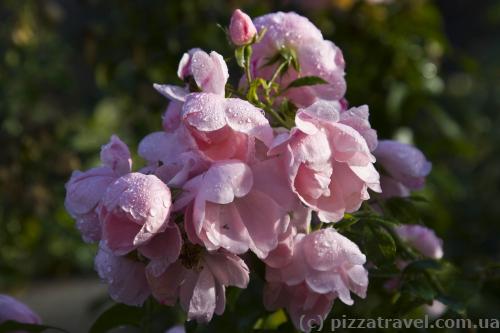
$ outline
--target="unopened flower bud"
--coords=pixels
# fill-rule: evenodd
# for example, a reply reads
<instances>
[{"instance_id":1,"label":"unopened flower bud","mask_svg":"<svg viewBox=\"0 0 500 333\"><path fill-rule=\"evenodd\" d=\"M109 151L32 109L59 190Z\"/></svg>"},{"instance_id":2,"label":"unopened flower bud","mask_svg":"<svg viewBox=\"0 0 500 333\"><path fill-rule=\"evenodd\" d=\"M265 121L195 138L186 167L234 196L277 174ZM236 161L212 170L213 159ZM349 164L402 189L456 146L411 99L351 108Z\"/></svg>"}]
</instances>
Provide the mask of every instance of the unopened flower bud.
<instances>
[{"instance_id":1,"label":"unopened flower bud","mask_svg":"<svg viewBox=\"0 0 500 333\"><path fill-rule=\"evenodd\" d=\"M253 39L257 32L256 28L249 16L237 8L232 15L229 30L231 40L235 45L239 46L247 44Z\"/></svg>"}]
</instances>

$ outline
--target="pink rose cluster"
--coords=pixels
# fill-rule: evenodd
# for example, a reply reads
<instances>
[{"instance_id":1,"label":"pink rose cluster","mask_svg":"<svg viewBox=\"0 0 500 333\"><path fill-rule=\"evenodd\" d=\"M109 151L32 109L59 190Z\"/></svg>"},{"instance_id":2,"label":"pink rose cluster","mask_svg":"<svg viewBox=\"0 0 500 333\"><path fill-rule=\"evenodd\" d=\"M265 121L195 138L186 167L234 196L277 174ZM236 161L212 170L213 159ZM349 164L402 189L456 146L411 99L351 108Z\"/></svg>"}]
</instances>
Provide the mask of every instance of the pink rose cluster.
<instances>
[{"instance_id":1,"label":"pink rose cluster","mask_svg":"<svg viewBox=\"0 0 500 333\"><path fill-rule=\"evenodd\" d=\"M207 322L225 311L225 287L247 288L250 269L241 255L252 253L266 265L266 284L263 303L270 310L285 307L298 328L301 316L313 319L326 318L336 298L348 305L354 304L351 293L364 298L368 287L368 272L364 266L366 258L357 245L327 224L342 220L345 213L355 213L364 201L370 199L370 191L382 192L379 175L374 165L378 153L394 182L399 181L409 188L420 186L429 168L426 163L406 165L397 158L389 158L391 147L378 150L376 132L370 127L368 106L347 108L345 100L344 60L339 48L322 37L321 33L309 20L294 13L272 13L252 20L238 9L231 20L230 37L236 47L253 47L248 65L252 77L269 80L275 65L265 66L265 61L285 47L294 50L300 63L300 73L291 68L276 82L283 87L301 76L319 76L327 83L288 89L284 96L297 106L291 129L273 125L265 109L227 91L228 67L220 53L193 49L183 55L177 73L186 86L154 85L155 89L170 101L164 116L162 130L147 135L139 144L138 153L146 165L133 172L130 150L116 135L101 150L101 165L84 172L75 171L67 184L66 206L86 242L98 242L99 249L95 259L95 267L99 275L109 286L110 296L117 302L140 306L150 295L164 305L181 305L190 321ZM320 220L328 228L312 230L312 220Z\"/></svg>"}]
</instances>

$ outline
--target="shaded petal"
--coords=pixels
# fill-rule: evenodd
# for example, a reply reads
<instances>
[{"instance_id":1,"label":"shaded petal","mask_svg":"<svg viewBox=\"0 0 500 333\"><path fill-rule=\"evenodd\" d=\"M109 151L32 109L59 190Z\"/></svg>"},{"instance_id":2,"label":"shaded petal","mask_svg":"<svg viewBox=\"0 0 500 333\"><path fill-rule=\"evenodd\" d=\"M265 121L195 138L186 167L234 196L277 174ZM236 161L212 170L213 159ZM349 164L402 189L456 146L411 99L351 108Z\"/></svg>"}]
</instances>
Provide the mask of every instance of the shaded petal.
<instances>
[{"instance_id":1,"label":"shaded petal","mask_svg":"<svg viewBox=\"0 0 500 333\"><path fill-rule=\"evenodd\" d=\"M288 223L287 216L287 212L282 209L271 197L261 192L254 190L241 199L235 201L237 211L252 240L250 247L255 254L260 258L265 258L271 250L273 250L278 245L278 235L285 229L284 224Z\"/></svg>"},{"instance_id":2,"label":"shaded petal","mask_svg":"<svg viewBox=\"0 0 500 333\"><path fill-rule=\"evenodd\" d=\"M239 257L235 255L218 252L206 254L204 258L205 262L217 281L219 283L225 286L235 286L241 288L246 288L249 282L249 269L243 260Z\"/></svg>"},{"instance_id":3,"label":"shaded petal","mask_svg":"<svg viewBox=\"0 0 500 333\"><path fill-rule=\"evenodd\" d=\"M196 319L198 322L205 323L211 321L216 305L216 300L215 281L211 272L207 269L203 269L199 274L189 305L188 314L188 320Z\"/></svg>"},{"instance_id":4,"label":"shaded petal","mask_svg":"<svg viewBox=\"0 0 500 333\"><path fill-rule=\"evenodd\" d=\"M172 85L154 84L153 87L161 94L165 97L172 101L184 102L189 92L183 87Z\"/></svg>"},{"instance_id":5,"label":"shaded petal","mask_svg":"<svg viewBox=\"0 0 500 333\"><path fill-rule=\"evenodd\" d=\"M105 280L108 284L110 297L117 302L124 303L128 305L141 306L151 293L146 279L145 268L144 264L124 257L114 255L101 243L95 259L95 268L101 279Z\"/></svg>"},{"instance_id":6,"label":"shaded petal","mask_svg":"<svg viewBox=\"0 0 500 333\"><path fill-rule=\"evenodd\" d=\"M82 215L76 216L76 228L80 231L83 240L87 243L91 243L96 242L100 240L102 231L100 222L97 213L94 211L90 211L92 212Z\"/></svg>"},{"instance_id":7,"label":"shaded petal","mask_svg":"<svg viewBox=\"0 0 500 333\"><path fill-rule=\"evenodd\" d=\"M179 296L179 287L183 284L187 270L182 265L180 262L176 262L168 267L163 274L157 276L148 272L147 277L153 295L158 302L165 305L174 306L176 303Z\"/></svg>"},{"instance_id":8,"label":"shaded petal","mask_svg":"<svg viewBox=\"0 0 500 333\"><path fill-rule=\"evenodd\" d=\"M139 247L139 252L151 260L147 267L148 271L151 271L153 275L159 275L171 264L177 260L180 254L182 243L181 234L177 225L173 224L168 227L162 232L153 237L148 243Z\"/></svg>"},{"instance_id":9,"label":"shaded petal","mask_svg":"<svg viewBox=\"0 0 500 333\"><path fill-rule=\"evenodd\" d=\"M103 165L108 166L118 174L116 175L122 175L130 172L131 170L132 162L130 152L128 147L118 136L114 135L110 138L110 142L101 147L100 158Z\"/></svg>"},{"instance_id":10,"label":"shaded petal","mask_svg":"<svg viewBox=\"0 0 500 333\"><path fill-rule=\"evenodd\" d=\"M84 172L76 171L72 174L71 178L65 186L66 190L65 206L68 212L73 216L80 214L85 214L91 211L95 208L110 184L114 181L116 176L111 168L105 166L103 167L94 168Z\"/></svg>"},{"instance_id":11,"label":"shaded petal","mask_svg":"<svg viewBox=\"0 0 500 333\"><path fill-rule=\"evenodd\" d=\"M225 286L221 284L216 282L215 284L216 288L216 306L214 311L217 315L221 315L223 314L225 310L226 300L225 290Z\"/></svg>"}]
</instances>

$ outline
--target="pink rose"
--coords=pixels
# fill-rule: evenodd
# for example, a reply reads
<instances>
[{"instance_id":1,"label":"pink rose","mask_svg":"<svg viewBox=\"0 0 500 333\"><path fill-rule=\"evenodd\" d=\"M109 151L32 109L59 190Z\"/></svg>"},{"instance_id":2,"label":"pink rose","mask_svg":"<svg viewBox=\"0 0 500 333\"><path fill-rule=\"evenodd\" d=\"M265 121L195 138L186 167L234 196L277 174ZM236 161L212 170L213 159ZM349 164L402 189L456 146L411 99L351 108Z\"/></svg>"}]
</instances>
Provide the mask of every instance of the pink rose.
<instances>
[{"instance_id":1,"label":"pink rose","mask_svg":"<svg viewBox=\"0 0 500 333\"><path fill-rule=\"evenodd\" d=\"M171 203L171 196L169 188L159 179L153 175L146 175L139 173L131 173L121 177L109 186L102 199L99 215L103 225L103 237L108 248L116 255L124 255L139 247L148 243L155 236L166 231L169 226L169 219Z\"/></svg>"},{"instance_id":2,"label":"pink rose","mask_svg":"<svg viewBox=\"0 0 500 333\"><path fill-rule=\"evenodd\" d=\"M179 64L178 75L181 79L185 80L188 76L192 76L200 90L204 92L217 94L224 96L225 92L225 85L228 79L229 75L227 66L222 56L214 51L209 54L199 49L191 49L189 52L184 54Z\"/></svg>"},{"instance_id":3,"label":"pink rose","mask_svg":"<svg viewBox=\"0 0 500 333\"><path fill-rule=\"evenodd\" d=\"M385 198L396 196L404 197L409 195L411 190L417 190L424 186L426 177L430 172L432 168L432 164L428 161L420 150L410 145L390 140L381 140L378 144L377 149L373 152L377 159L377 163L381 165L387 174L382 179L382 194Z\"/></svg>"},{"instance_id":4,"label":"pink rose","mask_svg":"<svg viewBox=\"0 0 500 333\"><path fill-rule=\"evenodd\" d=\"M353 301L350 296L350 290L364 299L368 283L368 273L363 266L366 260L357 245L338 233L332 228L318 230L310 234L297 234L292 241L289 240L286 248L291 252L285 255L290 259L279 262L273 261L270 266L268 261L272 255L266 260L266 286L264 290L264 303L267 309L272 311L284 306L290 315L295 326L300 330L306 327L300 327L301 319L319 322L320 318L325 319L331 309L334 300L338 297L346 304L352 305Z\"/></svg>"},{"instance_id":5,"label":"pink rose","mask_svg":"<svg viewBox=\"0 0 500 333\"><path fill-rule=\"evenodd\" d=\"M201 323L210 321L214 313L221 315L225 308L225 287L230 286L241 288L246 288L249 281L249 269L243 260L237 256L224 251L208 252L196 245L186 245L182 259L172 265L160 276L147 275L153 295L160 303L172 306L180 299L180 305L187 312L188 320L196 320Z\"/></svg>"},{"instance_id":6,"label":"pink rose","mask_svg":"<svg viewBox=\"0 0 500 333\"><path fill-rule=\"evenodd\" d=\"M102 241L99 246L99 250L95 258L95 268L101 279L105 281L108 285L108 290L109 294L114 301L130 305L141 306L151 293L146 278L146 264L127 256L117 256L110 251Z\"/></svg>"},{"instance_id":7,"label":"pink rose","mask_svg":"<svg viewBox=\"0 0 500 333\"><path fill-rule=\"evenodd\" d=\"M105 145L101 148L100 157L102 164L109 167L118 174L122 175L130 172L132 166L132 162L129 149L116 135L113 135L109 143Z\"/></svg>"},{"instance_id":8,"label":"pink rose","mask_svg":"<svg viewBox=\"0 0 500 333\"><path fill-rule=\"evenodd\" d=\"M425 256L434 259L441 259L443 255L443 250L442 246L443 242L440 238L437 237L433 230L421 225L400 225L395 228L396 232L401 239L406 242Z\"/></svg>"},{"instance_id":9,"label":"pink rose","mask_svg":"<svg viewBox=\"0 0 500 333\"><path fill-rule=\"evenodd\" d=\"M344 213L357 211L363 201L369 199L368 188L380 192L379 175L372 164L375 160L365 140L358 131L340 121L339 103L319 100L309 107L298 111L295 122L297 126L288 133L277 135L269 154L282 154L285 160L284 167L293 191L298 195L302 202L317 212L320 219L325 222L336 222L343 218Z\"/></svg>"},{"instance_id":10,"label":"pink rose","mask_svg":"<svg viewBox=\"0 0 500 333\"><path fill-rule=\"evenodd\" d=\"M183 54L179 63L177 73L178 77L182 80L186 80L188 77L193 75L191 68L193 54L197 52L202 50L198 48L194 48L192 49L191 49L187 52Z\"/></svg>"},{"instance_id":11,"label":"pink rose","mask_svg":"<svg viewBox=\"0 0 500 333\"><path fill-rule=\"evenodd\" d=\"M7 321L15 321L19 323L30 324L41 324L42 322L39 316L32 311L29 307L12 297L5 295L0 294L0 324L1 324Z\"/></svg>"},{"instance_id":12,"label":"pink rose","mask_svg":"<svg viewBox=\"0 0 500 333\"><path fill-rule=\"evenodd\" d=\"M101 148L101 158L102 166L91 169L85 172L75 171L66 185L66 192L65 205L66 209L71 216L76 219L77 226L85 242L95 242L101 240L101 226L96 212L96 208L107 188L115 179L131 171L131 161L129 149L118 137L113 135L109 143Z\"/></svg>"},{"instance_id":13,"label":"pink rose","mask_svg":"<svg viewBox=\"0 0 500 333\"><path fill-rule=\"evenodd\" d=\"M257 33L256 28L252 21L250 17L239 9L236 9L233 13L230 23L229 29L229 33L231 40L235 45L239 46L244 45L250 43L256 34Z\"/></svg>"},{"instance_id":14,"label":"pink rose","mask_svg":"<svg viewBox=\"0 0 500 333\"><path fill-rule=\"evenodd\" d=\"M341 105L340 117L339 122L353 128L361 134L366 141L370 151L374 151L378 145L378 141L377 134L376 130L372 129L369 120L369 110L367 104L359 107L353 107L349 109L346 106L345 110Z\"/></svg>"},{"instance_id":15,"label":"pink rose","mask_svg":"<svg viewBox=\"0 0 500 333\"><path fill-rule=\"evenodd\" d=\"M259 140L268 146L273 138L273 131L268 121L261 111L248 102L237 98L228 98L210 93L194 93L187 96L182 112L182 121L194 139L198 148L208 159L215 160L235 159L246 161L252 159L255 149L255 139Z\"/></svg>"},{"instance_id":16,"label":"pink rose","mask_svg":"<svg viewBox=\"0 0 500 333\"><path fill-rule=\"evenodd\" d=\"M266 66L267 61L275 56L283 48L293 49L297 55L301 70L299 74L291 67L278 83L284 88L297 78L305 76L315 76L320 77L329 83L310 86L300 87L289 89L284 95L290 99L296 106L306 107L314 103L316 99L339 100L345 95L346 85L344 78L344 61L341 50L331 42L323 39L321 32L306 18L294 13L277 12L258 17L254 21L258 31L267 30L261 42L254 44L251 62L252 77L261 77L269 80L279 64Z\"/></svg>"},{"instance_id":17,"label":"pink rose","mask_svg":"<svg viewBox=\"0 0 500 333\"><path fill-rule=\"evenodd\" d=\"M208 169L209 165L209 161L198 149L195 141L189 134L188 130L183 125L172 132L153 132L141 140L138 150L138 154L148 162L148 166L141 171L144 173L153 173L164 182L170 186L177 187L181 187L189 179Z\"/></svg>"},{"instance_id":18,"label":"pink rose","mask_svg":"<svg viewBox=\"0 0 500 333\"><path fill-rule=\"evenodd\" d=\"M320 294L334 293L343 302L348 305L352 305L353 301L350 296L350 290L364 299L368 283L368 271L362 266L366 261L365 257L360 251L357 245L331 228L319 230L307 235L299 234L295 237L292 260L283 267L277 268L267 267L266 278L268 282L283 282L290 286L298 285L303 282L314 292Z\"/></svg>"},{"instance_id":19,"label":"pink rose","mask_svg":"<svg viewBox=\"0 0 500 333\"><path fill-rule=\"evenodd\" d=\"M211 251L223 248L235 254L243 254L250 248L259 258L264 258L277 246L279 235L284 232L290 220L286 210L282 207L264 190L254 186L254 178L250 167L239 161L222 161L214 163L208 171L188 181L183 188L183 193L176 202L176 209L187 207L185 213L185 229L191 242L201 244Z\"/></svg>"},{"instance_id":20,"label":"pink rose","mask_svg":"<svg viewBox=\"0 0 500 333\"><path fill-rule=\"evenodd\" d=\"M326 319L333 305L334 299L336 298L334 293L320 294L314 292L304 283L292 286L279 282L268 282L264 288L264 305L268 311L275 311L281 308L285 308L290 316L293 323L298 330L303 330L310 333L312 324L320 325L322 320Z\"/></svg>"},{"instance_id":21,"label":"pink rose","mask_svg":"<svg viewBox=\"0 0 500 333\"><path fill-rule=\"evenodd\" d=\"M223 96L225 95L225 85L229 77L227 66L221 55L215 52L211 52L210 55L200 49L195 48L184 54L180 61L177 74L179 78L186 81L188 77L192 77L198 87L202 92L211 93ZM189 92L189 85L183 87L172 85L153 84L154 88L161 94L171 101L163 117L163 126L166 132L173 132L180 126L182 107Z\"/></svg>"}]
</instances>

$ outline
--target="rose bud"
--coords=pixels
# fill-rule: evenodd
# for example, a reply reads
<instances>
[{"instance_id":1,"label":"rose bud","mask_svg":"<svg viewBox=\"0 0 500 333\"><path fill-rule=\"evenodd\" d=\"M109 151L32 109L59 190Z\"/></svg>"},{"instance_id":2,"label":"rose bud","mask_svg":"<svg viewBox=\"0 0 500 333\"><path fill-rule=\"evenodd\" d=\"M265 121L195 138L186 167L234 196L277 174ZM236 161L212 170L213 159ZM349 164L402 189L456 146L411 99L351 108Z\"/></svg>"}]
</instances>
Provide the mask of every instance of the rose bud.
<instances>
[{"instance_id":1,"label":"rose bud","mask_svg":"<svg viewBox=\"0 0 500 333\"><path fill-rule=\"evenodd\" d=\"M230 39L235 45L240 46L250 43L256 34L257 30L250 17L239 9L236 9L232 15L230 24L229 29Z\"/></svg>"}]
</instances>

